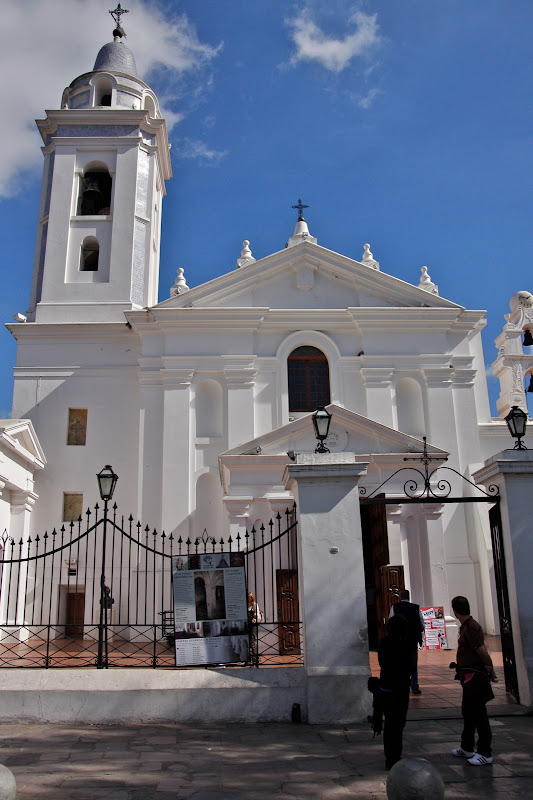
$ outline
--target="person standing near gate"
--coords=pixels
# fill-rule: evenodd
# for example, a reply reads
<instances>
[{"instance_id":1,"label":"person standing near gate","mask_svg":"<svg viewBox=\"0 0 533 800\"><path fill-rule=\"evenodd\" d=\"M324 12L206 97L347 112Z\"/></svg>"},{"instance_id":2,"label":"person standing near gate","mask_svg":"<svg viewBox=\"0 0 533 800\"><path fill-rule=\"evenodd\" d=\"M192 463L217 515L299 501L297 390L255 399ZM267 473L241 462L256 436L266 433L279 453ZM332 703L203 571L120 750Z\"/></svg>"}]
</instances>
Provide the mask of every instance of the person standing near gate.
<instances>
[{"instance_id":1,"label":"person standing near gate","mask_svg":"<svg viewBox=\"0 0 533 800\"><path fill-rule=\"evenodd\" d=\"M409 702L409 687L411 663L408 622L400 615L394 615L387 621L385 637L378 643L378 658L380 669L379 690L381 705L384 715L383 740L386 769L390 770L402 757L402 742Z\"/></svg>"},{"instance_id":2,"label":"person standing near gate","mask_svg":"<svg viewBox=\"0 0 533 800\"><path fill-rule=\"evenodd\" d=\"M456 662L455 666L456 670L456 679L460 680L463 691L461 711L464 723L460 747L453 749L452 753L455 757L466 758L471 765L485 765L493 763L491 745L492 735L485 704L494 697L490 681L497 682L492 660L484 642L484 634L481 625L471 617L469 602L465 596L455 596L451 602L453 613L460 623ZM476 729L478 734L477 751L475 753L475 735Z\"/></svg>"},{"instance_id":3,"label":"person standing near gate","mask_svg":"<svg viewBox=\"0 0 533 800\"><path fill-rule=\"evenodd\" d=\"M390 613L390 617L397 615L403 616L407 622L409 630L409 639L411 670L411 692L415 695L420 695L421 693L418 682L418 646L423 644L424 621L420 609L419 605L410 602L410 594L408 590L402 589L399 593L400 601L392 606Z\"/></svg>"}]
</instances>

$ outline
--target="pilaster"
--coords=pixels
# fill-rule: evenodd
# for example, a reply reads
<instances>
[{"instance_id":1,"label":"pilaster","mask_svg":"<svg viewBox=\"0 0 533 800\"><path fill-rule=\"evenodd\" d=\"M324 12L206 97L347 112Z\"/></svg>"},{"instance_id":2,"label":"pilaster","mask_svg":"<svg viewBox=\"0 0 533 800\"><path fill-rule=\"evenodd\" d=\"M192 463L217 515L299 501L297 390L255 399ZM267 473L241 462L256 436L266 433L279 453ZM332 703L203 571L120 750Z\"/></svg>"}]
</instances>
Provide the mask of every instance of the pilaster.
<instances>
[{"instance_id":1,"label":"pilaster","mask_svg":"<svg viewBox=\"0 0 533 800\"><path fill-rule=\"evenodd\" d=\"M393 370L389 368L373 367L367 367L360 370L366 394L366 405L368 417L380 423L389 427L394 428L392 392L392 386Z\"/></svg>"},{"instance_id":2,"label":"pilaster","mask_svg":"<svg viewBox=\"0 0 533 800\"><path fill-rule=\"evenodd\" d=\"M228 368L223 370L227 388L228 449L235 447L239 444L253 439L255 434L254 429L254 387L257 370L252 367Z\"/></svg>"},{"instance_id":3,"label":"pilaster","mask_svg":"<svg viewBox=\"0 0 533 800\"><path fill-rule=\"evenodd\" d=\"M483 467L474 473L474 481L487 486L498 485L501 499L500 503L506 572L520 699L523 705L531 706L533 698L533 594L531 590L531 577L533 570L533 551L531 545L531 519L533 512L533 450L505 450L487 459Z\"/></svg>"},{"instance_id":4,"label":"pilaster","mask_svg":"<svg viewBox=\"0 0 533 800\"><path fill-rule=\"evenodd\" d=\"M191 386L194 370L165 369L163 376L163 420L158 421L164 431L162 462L162 518L161 525L164 530L172 530L187 517L191 509L192 486L190 486L191 464L193 458L191 445L193 433L191 429Z\"/></svg>"}]
</instances>

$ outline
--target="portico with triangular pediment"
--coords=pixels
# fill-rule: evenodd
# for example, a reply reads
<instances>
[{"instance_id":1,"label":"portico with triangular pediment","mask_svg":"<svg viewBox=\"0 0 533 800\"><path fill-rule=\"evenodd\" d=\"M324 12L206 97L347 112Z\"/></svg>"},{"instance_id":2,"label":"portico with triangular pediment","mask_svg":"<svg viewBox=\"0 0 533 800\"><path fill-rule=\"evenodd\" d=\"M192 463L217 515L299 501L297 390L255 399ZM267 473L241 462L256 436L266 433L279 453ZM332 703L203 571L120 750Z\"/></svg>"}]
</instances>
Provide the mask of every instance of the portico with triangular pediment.
<instances>
[{"instance_id":1,"label":"portico with triangular pediment","mask_svg":"<svg viewBox=\"0 0 533 800\"><path fill-rule=\"evenodd\" d=\"M393 477L398 470L407 468L406 458L420 457L425 444L415 437L409 436L334 404L327 407L332 416L329 434L326 445L332 454L316 455L317 462L326 465L340 459L360 466L363 470L359 485L362 495L369 495L383 483L387 483L387 493L391 500L387 515L388 543L391 564L402 565L407 579L424 605L431 597L436 604L444 605L448 592L442 505L425 504L418 507L402 508L405 480L417 477L414 472ZM219 458L222 487L232 537L243 536L252 528L258 529L294 502L294 494L286 484L284 476L288 466L315 453L317 443L310 413L271 432L223 453ZM435 468L447 461L448 453L428 444L427 449ZM369 530L368 541L369 547L373 538ZM379 587L373 587L373 591L380 592ZM375 641L375 630L370 636Z\"/></svg>"}]
</instances>

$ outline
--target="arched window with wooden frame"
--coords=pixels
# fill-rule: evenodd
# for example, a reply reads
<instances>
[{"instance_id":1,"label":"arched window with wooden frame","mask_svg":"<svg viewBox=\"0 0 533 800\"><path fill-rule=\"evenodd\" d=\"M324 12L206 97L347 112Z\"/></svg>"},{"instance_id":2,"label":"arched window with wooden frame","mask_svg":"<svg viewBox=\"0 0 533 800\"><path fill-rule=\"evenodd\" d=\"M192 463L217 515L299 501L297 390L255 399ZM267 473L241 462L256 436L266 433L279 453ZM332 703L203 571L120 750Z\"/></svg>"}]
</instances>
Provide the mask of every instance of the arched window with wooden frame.
<instances>
[{"instance_id":1,"label":"arched window with wooden frame","mask_svg":"<svg viewBox=\"0 0 533 800\"><path fill-rule=\"evenodd\" d=\"M327 358L319 349L308 345L298 347L288 356L288 378L289 412L303 412L314 411L319 407L328 405L330 401L329 367Z\"/></svg>"}]
</instances>

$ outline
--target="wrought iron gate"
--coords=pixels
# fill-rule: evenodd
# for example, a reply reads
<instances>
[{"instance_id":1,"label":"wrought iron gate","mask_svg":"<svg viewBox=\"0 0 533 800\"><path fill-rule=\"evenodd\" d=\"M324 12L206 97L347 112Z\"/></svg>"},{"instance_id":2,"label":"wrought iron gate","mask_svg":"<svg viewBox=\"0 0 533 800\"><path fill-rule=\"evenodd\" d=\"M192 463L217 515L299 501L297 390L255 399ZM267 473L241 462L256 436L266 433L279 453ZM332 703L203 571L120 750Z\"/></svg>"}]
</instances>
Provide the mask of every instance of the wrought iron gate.
<instances>
[{"instance_id":1,"label":"wrought iron gate","mask_svg":"<svg viewBox=\"0 0 533 800\"><path fill-rule=\"evenodd\" d=\"M426 437L423 437L424 445L423 451L419 456L405 457L403 461L419 461L423 466L423 471L415 467L404 467L397 470L379 486L368 495L365 487L360 487L360 505L441 504L458 504L481 503L490 505L489 511L499 618L506 691L519 703L519 695L512 626L510 612L506 570L501 525L500 498L497 486L489 486L486 492L452 467L439 466L431 471L430 465L433 460L444 461L448 460L430 456L427 450ZM458 477L476 493L469 496L451 496L452 488L450 481L443 477L444 470ZM403 485L403 494L386 495L383 490L395 477L402 473L402 481L406 471L411 473Z\"/></svg>"},{"instance_id":2,"label":"wrought iron gate","mask_svg":"<svg viewBox=\"0 0 533 800\"><path fill-rule=\"evenodd\" d=\"M494 565L501 640L505 679L506 691L513 696L517 703L519 702L519 693L511 618L502 530L500 504L498 503L489 509L489 516Z\"/></svg>"},{"instance_id":3,"label":"wrought iron gate","mask_svg":"<svg viewBox=\"0 0 533 800\"><path fill-rule=\"evenodd\" d=\"M249 625L251 648L246 663L258 666L303 662L299 645L301 628L297 598L297 524L295 507L258 528L217 541L206 533L193 540L160 533L129 518L119 517L116 505L109 512L106 503L102 512L98 505L78 520L51 532L16 542L5 534L0 539L0 667L97 667L173 667L175 634L171 560L182 555L191 559L205 553L240 553L245 569L247 591L255 593L263 618ZM287 573L293 576L287 589Z\"/></svg>"}]
</instances>

